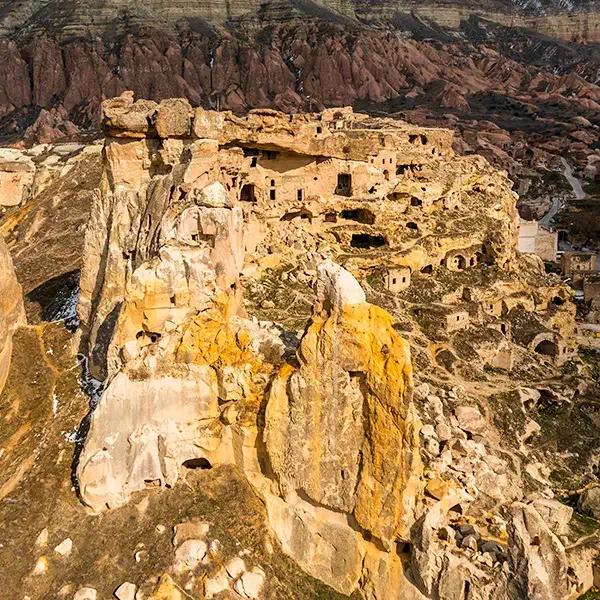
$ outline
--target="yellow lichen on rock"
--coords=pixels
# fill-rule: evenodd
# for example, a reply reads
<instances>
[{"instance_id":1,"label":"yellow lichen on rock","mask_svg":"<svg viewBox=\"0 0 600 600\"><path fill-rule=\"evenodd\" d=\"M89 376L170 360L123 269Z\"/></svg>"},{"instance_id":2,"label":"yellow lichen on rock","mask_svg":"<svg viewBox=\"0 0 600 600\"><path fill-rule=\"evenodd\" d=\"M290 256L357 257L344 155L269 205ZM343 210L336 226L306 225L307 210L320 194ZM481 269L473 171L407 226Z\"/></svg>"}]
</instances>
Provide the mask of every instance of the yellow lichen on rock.
<instances>
[{"instance_id":1,"label":"yellow lichen on rock","mask_svg":"<svg viewBox=\"0 0 600 600\"><path fill-rule=\"evenodd\" d=\"M177 350L177 359L182 362L212 365L232 365L252 360L251 341L248 331L242 327L237 328L233 325L228 317L227 312L217 306L212 309L194 317L186 327L182 337L182 341Z\"/></svg>"},{"instance_id":2,"label":"yellow lichen on rock","mask_svg":"<svg viewBox=\"0 0 600 600\"><path fill-rule=\"evenodd\" d=\"M25 324L25 311L24 311L22 290L16 278L10 254L2 236L0 234L0 393L4 387L8 374L10 365L12 348L12 336L17 327Z\"/></svg>"},{"instance_id":3,"label":"yellow lichen on rock","mask_svg":"<svg viewBox=\"0 0 600 600\"><path fill-rule=\"evenodd\" d=\"M393 328L393 319L385 310L365 302L347 303L342 295L339 303L314 316L301 342L298 354L299 367L284 366L272 386L266 413L265 439L272 468L277 476L283 495L293 492L317 505L353 514L359 526L388 545L398 538L407 539L415 504L420 493L419 423L412 406L412 373L409 346Z\"/></svg>"},{"instance_id":4,"label":"yellow lichen on rock","mask_svg":"<svg viewBox=\"0 0 600 600\"><path fill-rule=\"evenodd\" d=\"M180 590L171 577L167 573L160 578L160 579L157 587L150 598L150 600L184 600L184 595Z\"/></svg>"}]
</instances>

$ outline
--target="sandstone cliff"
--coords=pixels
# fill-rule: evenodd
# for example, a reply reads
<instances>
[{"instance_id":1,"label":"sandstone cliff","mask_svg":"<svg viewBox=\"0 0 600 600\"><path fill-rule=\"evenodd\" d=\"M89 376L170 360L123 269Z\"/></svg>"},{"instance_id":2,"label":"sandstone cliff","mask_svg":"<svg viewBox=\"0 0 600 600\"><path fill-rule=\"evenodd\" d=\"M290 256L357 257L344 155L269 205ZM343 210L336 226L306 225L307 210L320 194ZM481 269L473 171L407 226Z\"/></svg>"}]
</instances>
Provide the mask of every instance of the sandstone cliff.
<instances>
[{"instance_id":1,"label":"sandstone cliff","mask_svg":"<svg viewBox=\"0 0 600 600\"><path fill-rule=\"evenodd\" d=\"M21 286L17 281L9 251L2 237L0 235L0 393L4 386L9 372L12 350L12 337L16 329L21 325L25 324L25 316Z\"/></svg>"},{"instance_id":2,"label":"sandstone cliff","mask_svg":"<svg viewBox=\"0 0 600 600\"><path fill-rule=\"evenodd\" d=\"M579 367L574 352L574 310L560 281L545 274L539 259L516 252L516 200L506 177L479 157L455 157L450 132L368 117L346 108L290 117L272 110L253 111L245 117L193 108L185 100L137 101L127 94L104 105L107 137L103 178L86 236L86 256L81 283L82 350L90 355L92 372L106 379L76 466L81 498L95 513L128 505L136 492L151 494L151 488L180 488L189 470L236 467L264 503L269 526L279 547L305 571L343 595L358 593L371 600L492 598L567 598L590 586L593 553L581 554L571 522L572 511L554 499L548 471L564 459L559 452L542 454L534 446L543 427L534 419L536 391L514 387ZM573 382L564 374L563 394Z\"/></svg>"},{"instance_id":3,"label":"sandstone cliff","mask_svg":"<svg viewBox=\"0 0 600 600\"><path fill-rule=\"evenodd\" d=\"M391 316L378 307L367 304L363 292L349 273L332 264L323 263L318 269L317 306L310 325L301 341L298 353L300 367L296 371L286 364L272 384L265 417L266 424L265 437L269 460L284 495L295 493L323 507L352 514L358 526L381 540L387 546L397 538L407 539L419 494L418 480L421 469L417 452L419 425L411 407L412 373L409 347L394 330Z\"/></svg>"}]
</instances>

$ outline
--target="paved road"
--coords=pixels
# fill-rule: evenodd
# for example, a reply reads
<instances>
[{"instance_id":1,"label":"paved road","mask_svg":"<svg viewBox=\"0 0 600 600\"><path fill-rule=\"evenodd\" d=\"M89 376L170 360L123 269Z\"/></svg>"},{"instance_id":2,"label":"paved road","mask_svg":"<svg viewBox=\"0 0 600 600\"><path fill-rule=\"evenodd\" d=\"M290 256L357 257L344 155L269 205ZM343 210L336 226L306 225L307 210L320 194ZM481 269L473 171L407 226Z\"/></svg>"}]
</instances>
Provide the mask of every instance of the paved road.
<instances>
[{"instance_id":1,"label":"paved road","mask_svg":"<svg viewBox=\"0 0 600 600\"><path fill-rule=\"evenodd\" d=\"M572 172L572 168L568 162L561 156L561 161L564 167L563 174L569 183L577 199L584 199L586 196L585 192L584 192L580 182L577 178L573 176Z\"/></svg>"},{"instance_id":2,"label":"paved road","mask_svg":"<svg viewBox=\"0 0 600 600\"><path fill-rule=\"evenodd\" d=\"M580 181L572 175L572 168L568 162L561 156L561 161L564 167L563 175L569 183L577 199L582 199L586 197L586 195L582 188ZM564 200L560 198L554 198L550 208L546 214L539 221L540 226L547 228L551 228L551 222L555 215L564 207Z\"/></svg>"},{"instance_id":3,"label":"paved road","mask_svg":"<svg viewBox=\"0 0 600 600\"><path fill-rule=\"evenodd\" d=\"M550 222L562 207L563 203L561 198L554 198L551 206L548 212L539 221L540 225L546 228L550 228Z\"/></svg>"}]
</instances>

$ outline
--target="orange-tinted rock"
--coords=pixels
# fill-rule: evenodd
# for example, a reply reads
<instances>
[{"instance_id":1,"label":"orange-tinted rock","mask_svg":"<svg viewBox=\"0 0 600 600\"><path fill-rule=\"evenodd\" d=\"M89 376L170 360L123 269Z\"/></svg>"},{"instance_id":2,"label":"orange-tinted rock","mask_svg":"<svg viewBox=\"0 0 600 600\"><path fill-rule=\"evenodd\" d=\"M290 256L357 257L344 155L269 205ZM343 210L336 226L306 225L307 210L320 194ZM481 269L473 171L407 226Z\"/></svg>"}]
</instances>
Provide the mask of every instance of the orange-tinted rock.
<instances>
[{"instance_id":1,"label":"orange-tinted rock","mask_svg":"<svg viewBox=\"0 0 600 600\"><path fill-rule=\"evenodd\" d=\"M12 348L12 336L17 327L26 323L21 287L17 281L14 271L10 254L2 237L0 235L0 393L3 389L10 367Z\"/></svg>"},{"instance_id":2,"label":"orange-tinted rock","mask_svg":"<svg viewBox=\"0 0 600 600\"><path fill-rule=\"evenodd\" d=\"M320 506L354 515L359 525L387 545L397 538L408 539L415 503L419 493L420 462L418 433L419 425L411 403L412 385L412 369L408 345L393 328L393 319L386 311L350 293L342 294L336 305L330 292L322 297L298 350L299 368L286 364L273 384L267 408L265 437L268 454L283 494L293 491ZM350 274L332 263L325 263L319 269L320 280L336 270L352 278Z\"/></svg>"}]
</instances>

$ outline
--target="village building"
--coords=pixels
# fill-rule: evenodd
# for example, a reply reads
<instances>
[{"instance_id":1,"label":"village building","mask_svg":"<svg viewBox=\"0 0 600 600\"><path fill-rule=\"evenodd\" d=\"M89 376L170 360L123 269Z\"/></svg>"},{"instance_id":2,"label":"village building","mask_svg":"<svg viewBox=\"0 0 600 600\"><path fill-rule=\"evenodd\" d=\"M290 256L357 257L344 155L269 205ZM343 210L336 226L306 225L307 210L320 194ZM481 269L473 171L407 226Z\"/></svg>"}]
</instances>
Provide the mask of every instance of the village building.
<instances>
[{"instance_id":1,"label":"village building","mask_svg":"<svg viewBox=\"0 0 600 600\"><path fill-rule=\"evenodd\" d=\"M555 262L557 258L558 244L558 232L551 230L540 225L538 221L527 221L520 218L519 227L518 250L523 253L529 253L537 255L543 260L549 262Z\"/></svg>"},{"instance_id":2,"label":"village building","mask_svg":"<svg viewBox=\"0 0 600 600\"><path fill-rule=\"evenodd\" d=\"M561 270L564 275L576 279L581 283L583 274L594 272L596 269L596 254L591 252L569 251L564 253L561 259Z\"/></svg>"}]
</instances>

